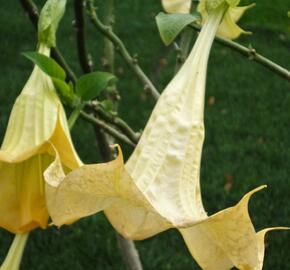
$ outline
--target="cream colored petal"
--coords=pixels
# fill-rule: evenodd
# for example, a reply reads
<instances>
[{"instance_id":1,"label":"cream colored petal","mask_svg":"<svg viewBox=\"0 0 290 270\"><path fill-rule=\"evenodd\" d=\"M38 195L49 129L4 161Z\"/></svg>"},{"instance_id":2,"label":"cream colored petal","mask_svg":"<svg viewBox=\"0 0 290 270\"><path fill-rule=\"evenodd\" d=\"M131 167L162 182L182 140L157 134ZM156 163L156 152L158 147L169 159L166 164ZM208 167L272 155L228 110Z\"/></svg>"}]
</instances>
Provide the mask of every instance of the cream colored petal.
<instances>
[{"instance_id":1,"label":"cream colored petal","mask_svg":"<svg viewBox=\"0 0 290 270\"><path fill-rule=\"evenodd\" d=\"M54 146L59 155L62 164L71 169L74 169L79 167L83 164L80 159L73 145L69 129L65 112L61 104L59 104L59 108L58 119L53 135L50 139L50 141Z\"/></svg>"},{"instance_id":2,"label":"cream colored petal","mask_svg":"<svg viewBox=\"0 0 290 270\"><path fill-rule=\"evenodd\" d=\"M161 216L145 197L127 172L123 170L117 189L117 195L120 199L105 209L105 214L114 228L121 234L128 239L139 240L145 239L172 227L172 224Z\"/></svg>"},{"instance_id":3,"label":"cream colored petal","mask_svg":"<svg viewBox=\"0 0 290 270\"><path fill-rule=\"evenodd\" d=\"M231 17L234 22L238 22L247 10L255 6L254 2L253 4L246 6L237 7L233 7L229 8L229 11L228 11Z\"/></svg>"},{"instance_id":4,"label":"cream colored petal","mask_svg":"<svg viewBox=\"0 0 290 270\"><path fill-rule=\"evenodd\" d=\"M73 171L66 176L63 170L58 157L45 172L46 186L46 197L49 213L55 225L60 226L64 224L69 224L83 217L91 215L104 209L108 208L107 214L115 227L125 236L133 238L144 238L157 233L164 229L164 222L168 229L168 222L158 220L158 216L131 179L125 172L121 150L119 156L114 160L108 163L93 165L85 165Z\"/></svg>"},{"instance_id":5,"label":"cream colored petal","mask_svg":"<svg viewBox=\"0 0 290 270\"><path fill-rule=\"evenodd\" d=\"M197 221L206 216L202 203L200 189L199 177L200 173L200 162L204 137L204 131L203 116L207 61L214 36L224 11L220 9L215 16L210 18L203 28L191 53L183 66L163 92L154 109L137 146L126 164L126 169L146 198L159 214L176 226L180 226Z\"/></svg>"},{"instance_id":6,"label":"cream colored petal","mask_svg":"<svg viewBox=\"0 0 290 270\"><path fill-rule=\"evenodd\" d=\"M268 232L276 230L289 230L289 228L285 227L272 227L274 228L269 228L262 230L257 233L258 245L258 252L260 264L257 268L258 270L262 269L263 265L264 256L265 250L265 236Z\"/></svg>"},{"instance_id":7,"label":"cream colored petal","mask_svg":"<svg viewBox=\"0 0 290 270\"><path fill-rule=\"evenodd\" d=\"M13 233L23 233L31 230L39 226L43 228L47 226L48 215L45 202L44 187L43 172L47 167L53 158L45 154L41 154L34 156L23 162L19 163L10 163L0 162L0 189L1 193L0 200L0 227L4 228Z\"/></svg>"},{"instance_id":8,"label":"cream colored petal","mask_svg":"<svg viewBox=\"0 0 290 270\"><path fill-rule=\"evenodd\" d=\"M212 270L227 270L234 266L241 270L262 270L264 246L262 243L262 233L256 233L248 213L248 204L249 200L253 194L263 188L265 187L263 186L252 191L245 195L241 201L235 206L224 210L212 216L191 228L180 230L189 249L192 255L203 269Z\"/></svg>"},{"instance_id":9,"label":"cream colored petal","mask_svg":"<svg viewBox=\"0 0 290 270\"><path fill-rule=\"evenodd\" d=\"M35 67L30 78L24 88L14 105L10 116L8 125L4 140L0 152L0 160L8 162L19 162L35 154L52 135L55 129L57 118L57 114L59 102L55 93L51 80L37 67Z\"/></svg>"},{"instance_id":10,"label":"cream colored petal","mask_svg":"<svg viewBox=\"0 0 290 270\"><path fill-rule=\"evenodd\" d=\"M167 13L189 13L191 8L192 0L162 0L162 4L164 9Z\"/></svg>"},{"instance_id":11,"label":"cream colored petal","mask_svg":"<svg viewBox=\"0 0 290 270\"><path fill-rule=\"evenodd\" d=\"M48 211L55 225L60 226L64 224L69 224L79 219L79 218L91 215L100 211L105 207L117 199L115 192L115 183L120 178L120 174L123 167L122 157L120 155L117 159L107 163L94 165L85 165L71 172L66 176L62 169L58 155L55 160L47 170L44 175L46 182L46 196Z\"/></svg>"},{"instance_id":12,"label":"cream colored petal","mask_svg":"<svg viewBox=\"0 0 290 270\"><path fill-rule=\"evenodd\" d=\"M250 32L246 31L239 27L236 23L241 17L248 8L252 7L252 4L251 6L243 7L236 7L232 8L230 7L228 11L225 15L223 20L218 30L217 35L224 38L230 39L234 39L238 38L241 34L250 34Z\"/></svg>"},{"instance_id":13,"label":"cream colored petal","mask_svg":"<svg viewBox=\"0 0 290 270\"><path fill-rule=\"evenodd\" d=\"M252 32L245 31L236 24L247 10L255 6L255 4L252 4L247 6L241 7L229 7L228 11L226 12L222 21L218 29L217 35L223 38L233 39L237 38L242 34L249 34ZM202 16L202 24L204 24L208 19L208 13L206 9L205 1L201 1L198 6L198 12L200 12Z\"/></svg>"}]
</instances>

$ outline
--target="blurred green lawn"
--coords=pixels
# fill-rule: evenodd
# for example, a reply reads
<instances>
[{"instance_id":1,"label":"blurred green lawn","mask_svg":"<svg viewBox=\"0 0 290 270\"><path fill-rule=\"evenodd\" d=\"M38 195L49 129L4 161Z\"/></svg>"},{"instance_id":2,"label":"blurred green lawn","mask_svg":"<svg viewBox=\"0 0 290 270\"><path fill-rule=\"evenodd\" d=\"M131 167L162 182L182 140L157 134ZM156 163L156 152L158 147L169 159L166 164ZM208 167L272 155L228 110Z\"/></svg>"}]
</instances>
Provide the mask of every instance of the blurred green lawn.
<instances>
[{"instance_id":1,"label":"blurred green lawn","mask_svg":"<svg viewBox=\"0 0 290 270\"><path fill-rule=\"evenodd\" d=\"M206 119L206 140L203 155L201 185L206 209L211 214L236 203L244 193L257 186L267 183L268 189L254 196L250 204L250 212L257 230L270 226L290 226L290 210L289 206L290 190L290 84L262 67L217 44L213 48L209 66L207 94ZM37 230L32 234L24 256L22 269L44 270L73 269L100 269L104 270L125 269L117 247L115 234L103 214L81 220L72 226L59 229ZM161 9L159 1L126 0L116 2L116 31L124 40L131 52L139 55L141 65L160 90L164 88L173 75L175 51L171 48L165 48L161 43L153 18ZM11 107L17 95L25 84L33 66L19 54L25 51L34 50L36 36L34 30L17 1L0 0L0 86L0 137L2 141ZM289 0L264 1L258 0L256 8L248 12L241 22L243 28L252 31L254 35L241 37L239 41L246 45L250 44L260 52L289 69L290 69L290 22L286 14L290 7ZM179 234L172 230L161 234L151 239L137 243L145 269L173 270L199 269L190 256ZM120 114L136 129L143 128L154 104L151 99L142 92L142 87L118 56L117 68L119 79L119 89L122 95ZM273 232L267 239L265 269L285 270L290 268L290 234L286 232ZM72 1L68 1L68 9L59 34L58 45L72 67L81 75L76 54L74 30L72 26L73 15ZM96 146L92 127L80 120L73 132L73 137L82 158L87 162L98 162L97 150L92 145ZM88 33L90 37L89 49L93 56L97 70L101 67L102 37L89 25ZM1 231L0 259L3 260L12 238L7 232ZM40 7L44 1L36 1ZM245 5L251 1L241 1Z\"/></svg>"}]
</instances>

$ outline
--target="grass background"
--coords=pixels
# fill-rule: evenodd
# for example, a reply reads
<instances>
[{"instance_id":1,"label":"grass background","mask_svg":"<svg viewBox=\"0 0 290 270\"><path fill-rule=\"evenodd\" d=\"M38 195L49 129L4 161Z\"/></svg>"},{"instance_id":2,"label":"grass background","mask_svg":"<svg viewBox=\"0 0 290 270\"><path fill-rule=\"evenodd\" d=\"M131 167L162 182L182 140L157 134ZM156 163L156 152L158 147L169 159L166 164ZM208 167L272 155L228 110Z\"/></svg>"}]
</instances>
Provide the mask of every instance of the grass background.
<instances>
[{"instance_id":1,"label":"grass background","mask_svg":"<svg viewBox=\"0 0 290 270\"><path fill-rule=\"evenodd\" d=\"M204 203L210 215L237 202L245 192L262 184L268 184L268 189L254 196L250 204L250 212L257 230L270 226L290 226L289 200L290 196L290 134L290 84L258 65L219 45L215 44L211 55L208 74L207 95L207 103L205 115L206 133L206 140L203 154L201 183ZM22 269L46 270L71 269L100 269L104 270L125 269L117 247L115 233L102 214L84 219L69 227L64 227L59 230L52 228L45 231L37 230L32 233L23 260ZM163 89L173 75L175 53L172 48L165 48L161 42L153 18L161 9L159 1L126 0L116 2L116 31L122 38L131 52L139 54L140 64L149 75L159 89ZM34 30L17 1L0 0L0 139L3 138L12 104L25 83L33 66L21 56L21 52L34 50L36 37ZM290 7L289 0L264 1L256 0L257 6L246 14L241 23L243 28L252 31L254 35L241 37L239 41L246 45L250 44L260 52L289 69L290 65L290 22L286 14ZM199 269L190 256L179 234L173 229L150 239L136 243L145 269L175 270L188 269ZM135 129L143 128L155 103L142 92L142 86L118 56L117 61L117 74L120 78L118 86L122 96L119 112ZM290 234L286 232L274 232L268 236L264 269L286 270L290 267ZM77 73L81 74L77 59L74 30L72 24L73 16L72 1L68 0L68 8L59 33L58 45L68 61ZM73 132L73 138L83 160L87 162L98 162L97 150L91 145L96 145L93 132L90 126L80 120ZM94 59L96 70L101 68L102 38L89 24L88 30L89 49ZM13 236L6 232L0 231L0 259L3 260ZM40 7L44 1L35 1ZM98 0L101 11L103 1ZM127 149L128 155L132 149Z\"/></svg>"}]
</instances>

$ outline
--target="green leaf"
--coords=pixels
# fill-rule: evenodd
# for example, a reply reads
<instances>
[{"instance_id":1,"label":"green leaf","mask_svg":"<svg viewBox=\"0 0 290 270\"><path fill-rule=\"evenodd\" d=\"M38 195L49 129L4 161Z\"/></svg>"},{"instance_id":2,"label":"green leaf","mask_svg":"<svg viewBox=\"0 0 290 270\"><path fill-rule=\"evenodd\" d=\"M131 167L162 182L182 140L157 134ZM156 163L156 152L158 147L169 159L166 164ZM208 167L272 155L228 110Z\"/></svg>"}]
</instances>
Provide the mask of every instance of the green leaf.
<instances>
[{"instance_id":1,"label":"green leaf","mask_svg":"<svg viewBox=\"0 0 290 270\"><path fill-rule=\"evenodd\" d=\"M39 42L42 42L46 44L50 47L54 47L56 44L56 32L60 21L63 16L64 12L65 12L66 0L47 0L41 11L38 23L38 38Z\"/></svg>"},{"instance_id":2,"label":"green leaf","mask_svg":"<svg viewBox=\"0 0 290 270\"><path fill-rule=\"evenodd\" d=\"M71 85L60 79L51 77L53 78L51 78L57 91L64 103L70 106L71 107L76 107L80 103L80 99L74 93L73 88Z\"/></svg>"},{"instance_id":3,"label":"green leaf","mask_svg":"<svg viewBox=\"0 0 290 270\"><path fill-rule=\"evenodd\" d=\"M76 83L76 93L81 99L85 101L90 100L96 97L104 90L105 90L109 83L113 82L117 79L116 78L113 74L105 72L95 72L81 76Z\"/></svg>"},{"instance_id":4,"label":"green leaf","mask_svg":"<svg viewBox=\"0 0 290 270\"><path fill-rule=\"evenodd\" d=\"M161 12L156 16L156 20L157 24L160 34L161 38L165 45L167 45L167 46L172 43L182 30L188 25L199 20L200 20L200 16L198 13L188 14L166 14L162 12Z\"/></svg>"},{"instance_id":5,"label":"green leaf","mask_svg":"<svg viewBox=\"0 0 290 270\"><path fill-rule=\"evenodd\" d=\"M102 100L104 101L100 102L100 104L105 111L110 113L114 114L116 113L114 108L114 104L112 100L106 99L107 100Z\"/></svg>"},{"instance_id":6,"label":"green leaf","mask_svg":"<svg viewBox=\"0 0 290 270\"><path fill-rule=\"evenodd\" d=\"M63 68L53 59L42 54L35 52L27 52L22 54L30 60L35 64L44 72L51 77L56 78L61 80L65 80L66 76L66 74Z\"/></svg>"}]
</instances>

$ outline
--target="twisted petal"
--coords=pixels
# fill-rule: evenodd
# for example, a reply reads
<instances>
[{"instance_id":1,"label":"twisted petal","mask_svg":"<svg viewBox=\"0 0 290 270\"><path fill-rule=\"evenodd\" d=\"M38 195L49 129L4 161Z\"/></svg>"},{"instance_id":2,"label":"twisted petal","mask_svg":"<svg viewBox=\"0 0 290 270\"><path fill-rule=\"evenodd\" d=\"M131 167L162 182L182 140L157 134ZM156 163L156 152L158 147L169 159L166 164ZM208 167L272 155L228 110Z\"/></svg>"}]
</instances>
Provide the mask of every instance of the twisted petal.
<instances>
[{"instance_id":1,"label":"twisted petal","mask_svg":"<svg viewBox=\"0 0 290 270\"><path fill-rule=\"evenodd\" d=\"M119 148L119 154L116 159L108 163L92 165L85 165L65 175L58 157L54 161L45 172L47 205L49 213L55 225L60 226L64 224L69 224L83 217L88 216L108 208L107 214L114 220L113 225L126 236L140 239L144 238L144 234L148 235L155 234L156 230L162 230L160 226L165 224L168 229L168 223L155 219L156 213L138 189L132 180L124 170L123 159L121 150ZM127 223L132 217L133 223ZM148 219L147 215L154 218Z\"/></svg>"},{"instance_id":2,"label":"twisted petal","mask_svg":"<svg viewBox=\"0 0 290 270\"><path fill-rule=\"evenodd\" d=\"M66 177L57 159L45 173L46 185L47 203L50 215L56 225L70 224L82 217L90 215L105 209L106 214L112 224L117 231L127 238L138 240L144 239L174 226L170 221L159 214L146 199L128 175L122 169L122 162L120 154L117 159L106 164L86 165L70 173ZM201 216L190 223L180 225L179 229L192 255L203 269L212 269L227 270L234 266L242 270L261 270L264 256L264 245L263 241L265 233L270 230L283 228L272 228L256 233L248 213L248 202L252 195L264 187L264 186L247 193L236 206L226 209L210 217Z\"/></svg>"},{"instance_id":3,"label":"twisted petal","mask_svg":"<svg viewBox=\"0 0 290 270\"><path fill-rule=\"evenodd\" d=\"M239 269L244 270L258 270L262 269L264 249L263 237L261 233L256 233L248 213L248 204L249 200L254 193L265 187L265 185L246 194L239 203L235 206L222 211L212 216L195 226L185 229L181 229L180 231L192 255L203 269L212 270L218 269L221 270L228 270L235 266Z\"/></svg>"},{"instance_id":4,"label":"twisted petal","mask_svg":"<svg viewBox=\"0 0 290 270\"><path fill-rule=\"evenodd\" d=\"M223 38L234 39L238 38L241 34L249 34L252 32L245 31L237 25L237 23L246 11L256 5L252 4L247 6L239 7L237 6L239 1L233 1L228 8L220 25L217 32L217 35ZM198 10L202 15L202 22L203 24L207 21L209 16L208 13L206 6L206 0L201 0L198 6Z\"/></svg>"},{"instance_id":5,"label":"twisted petal","mask_svg":"<svg viewBox=\"0 0 290 270\"><path fill-rule=\"evenodd\" d=\"M223 20L218 30L217 35L223 37L223 38L234 39L238 38L241 34L251 34L251 32L247 31L246 31L241 28L236 24L246 11L247 10L255 5L256 4L252 4L252 5L241 7L230 7L228 11L225 15Z\"/></svg>"}]
</instances>

